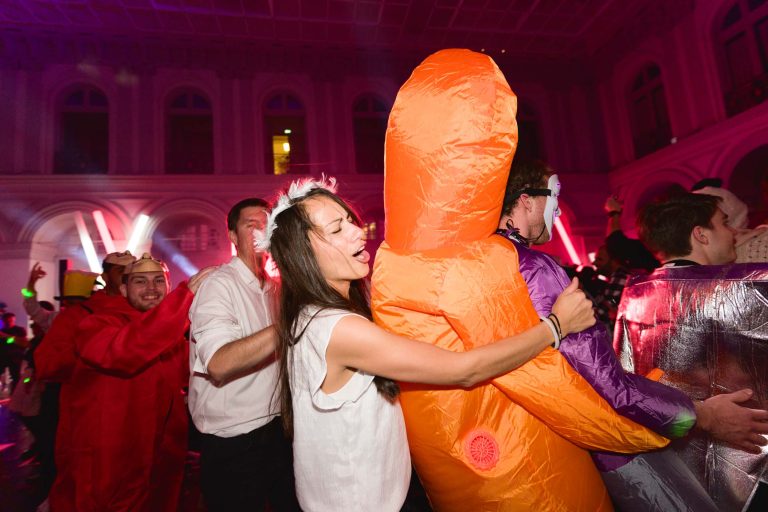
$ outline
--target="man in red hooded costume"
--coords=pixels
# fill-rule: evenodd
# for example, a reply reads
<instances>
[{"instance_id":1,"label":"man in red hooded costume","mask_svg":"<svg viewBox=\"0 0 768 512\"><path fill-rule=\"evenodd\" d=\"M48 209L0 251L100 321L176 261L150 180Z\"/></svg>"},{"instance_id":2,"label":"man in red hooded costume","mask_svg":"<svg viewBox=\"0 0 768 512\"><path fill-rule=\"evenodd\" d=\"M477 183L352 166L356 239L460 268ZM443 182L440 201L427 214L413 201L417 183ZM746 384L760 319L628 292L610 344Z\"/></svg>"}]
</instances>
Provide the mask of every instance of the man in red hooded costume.
<instances>
[{"instance_id":1,"label":"man in red hooded costume","mask_svg":"<svg viewBox=\"0 0 768 512\"><path fill-rule=\"evenodd\" d=\"M35 378L46 382L41 401L41 421L46 425L40 436L41 454L41 472L45 477L44 485L50 486L55 476L54 452L56 444L61 448L70 446L68 427L72 425L69 403L72 399L78 400L78 389L73 397L68 381L77 360L75 353L77 327L83 319L104 309L110 309L126 301L120 291L124 269L135 259L129 251L109 253L102 262L104 289L91 293L95 277L87 281L82 278L83 272L65 274L61 300L61 311L57 314L48 313L41 309L36 300L35 283L47 274L38 263L33 266L26 289L24 304L30 317L49 327L42 341L34 352L35 368ZM80 296L91 294L88 299Z\"/></svg>"},{"instance_id":2,"label":"man in red hooded costume","mask_svg":"<svg viewBox=\"0 0 768 512\"><path fill-rule=\"evenodd\" d=\"M181 486L187 442L187 416L182 389L188 381L187 345L184 334L188 324L187 315L194 293L207 272L203 271L170 293L168 270L165 264L146 254L126 267L120 290L127 300L113 303L86 317L79 325L75 342L75 364L68 382L71 399L61 406L70 409L61 417L71 424L60 426L69 433L66 445L57 446L58 475L50 496L51 509L55 512L175 511Z\"/></svg>"}]
</instances>

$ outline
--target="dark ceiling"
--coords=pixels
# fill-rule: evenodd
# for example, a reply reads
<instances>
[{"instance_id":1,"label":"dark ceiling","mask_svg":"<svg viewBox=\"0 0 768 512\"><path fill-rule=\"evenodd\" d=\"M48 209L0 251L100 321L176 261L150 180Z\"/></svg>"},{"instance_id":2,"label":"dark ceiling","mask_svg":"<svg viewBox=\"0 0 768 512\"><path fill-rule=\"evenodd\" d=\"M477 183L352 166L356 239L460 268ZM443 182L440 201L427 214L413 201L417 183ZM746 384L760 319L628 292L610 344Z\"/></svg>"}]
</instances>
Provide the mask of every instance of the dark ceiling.
<instances>
[{"instance_id":1,"label":"dark ceiling","mask_svg":"<svg viewBox=\"0 0 768 512\"><path fill-rule=\"evenodd\" d=\"M642 14L677 3L682 0L89 0L1 0L0 5L0 27L16 31L140 37L164 40L226 43L247 41L251 43L398 50L464 47L500 54L523 56L583 57L595 53Z\"/></svg>"}]
</instances>

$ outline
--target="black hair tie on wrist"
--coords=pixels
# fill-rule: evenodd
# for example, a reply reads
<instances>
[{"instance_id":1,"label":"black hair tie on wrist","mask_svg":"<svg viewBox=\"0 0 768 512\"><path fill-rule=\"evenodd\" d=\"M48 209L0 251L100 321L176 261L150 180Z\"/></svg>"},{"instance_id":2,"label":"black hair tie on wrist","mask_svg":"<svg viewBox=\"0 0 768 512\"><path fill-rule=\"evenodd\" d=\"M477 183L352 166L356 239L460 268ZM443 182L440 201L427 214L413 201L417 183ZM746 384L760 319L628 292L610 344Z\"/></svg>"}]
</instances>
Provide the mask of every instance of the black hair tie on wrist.
<instances>
[{"instance_id":1,"label":"black hair tie on wrist","mask_svg":"<svg viewBox=\"0 0 768 512\"><path fill-rule=\"evenodd\" d=\"M558 338L561 339L563 338L562 333L561 325L558 318L554 313L550 313L548 316L553 322L557 330Z\"/></svg>"}]
</instances>

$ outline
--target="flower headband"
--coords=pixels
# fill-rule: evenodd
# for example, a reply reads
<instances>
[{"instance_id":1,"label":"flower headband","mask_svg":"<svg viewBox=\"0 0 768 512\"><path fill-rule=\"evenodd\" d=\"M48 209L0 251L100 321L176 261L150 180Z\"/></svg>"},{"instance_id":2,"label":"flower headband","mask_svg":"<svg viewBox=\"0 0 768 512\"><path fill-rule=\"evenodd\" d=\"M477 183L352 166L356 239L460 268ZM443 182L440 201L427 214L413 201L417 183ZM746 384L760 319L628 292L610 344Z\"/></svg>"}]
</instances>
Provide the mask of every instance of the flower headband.
<instances>
[{"instance_id":1,"label":"flower headband","mask_svg":"<svg viewBox=\"0 0 768 512\"><path fill-rule=\"evenodd\" d=\"M299 180L292 182L287 191L279 195L271 211L267 217L266 229L264 231L258 230L254 230L254 244L257 250L268 251L271 244L271 238L274 232L278 227L276 220L277 216L303 199L312 190L321 188L336 193L336 179L332 177L327 178L323 174L320 180L310 178Z\"/></svg>"}]
</instances>

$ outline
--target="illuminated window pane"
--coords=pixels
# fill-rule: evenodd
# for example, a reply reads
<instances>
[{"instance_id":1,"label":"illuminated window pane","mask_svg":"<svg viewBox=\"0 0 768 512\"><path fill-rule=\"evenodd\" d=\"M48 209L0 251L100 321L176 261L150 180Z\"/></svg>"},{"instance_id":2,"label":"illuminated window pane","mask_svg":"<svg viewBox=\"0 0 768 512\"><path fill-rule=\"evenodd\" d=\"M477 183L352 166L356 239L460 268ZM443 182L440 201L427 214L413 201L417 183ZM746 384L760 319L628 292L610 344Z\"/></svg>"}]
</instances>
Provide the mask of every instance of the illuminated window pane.
<instances>
[{"instance_id":1,"label":"illuminated window pane","mask_svg":"<svg viewBox=\"0 0 768 512\"><path fill-rule=\"evenodd\" d=\"M273 171L275 175L287 174L288 170L288 167L290 163L290 144L288 135L274 135L272 138L273 166Z\"/></svg>"},{"instance_id":2,"label":"illuminated window pane","mask_svg":"<svg viewBox=\"0 0 768 512\"><path fill-rule=\"evenodd\" d=\"M364 239L367 240L377 240L377 224L374 220L374 222L368 222L363 225Z\"/></svg>"},{"instance_id":3,"label":"illuminated window pane","mask_svg":"<svg viewBox=\"0 0 768 512\"><path fill-rule=\"evenodd\" d=\"M283 92L270 97L264 104L264 130L266 138L265 165L273 174L284 174L288 173L303 174L309 173L308 163L309 159L306 132L306 124L304 107L298 98L290 94Z\"/></svg>"}]
</instances>

